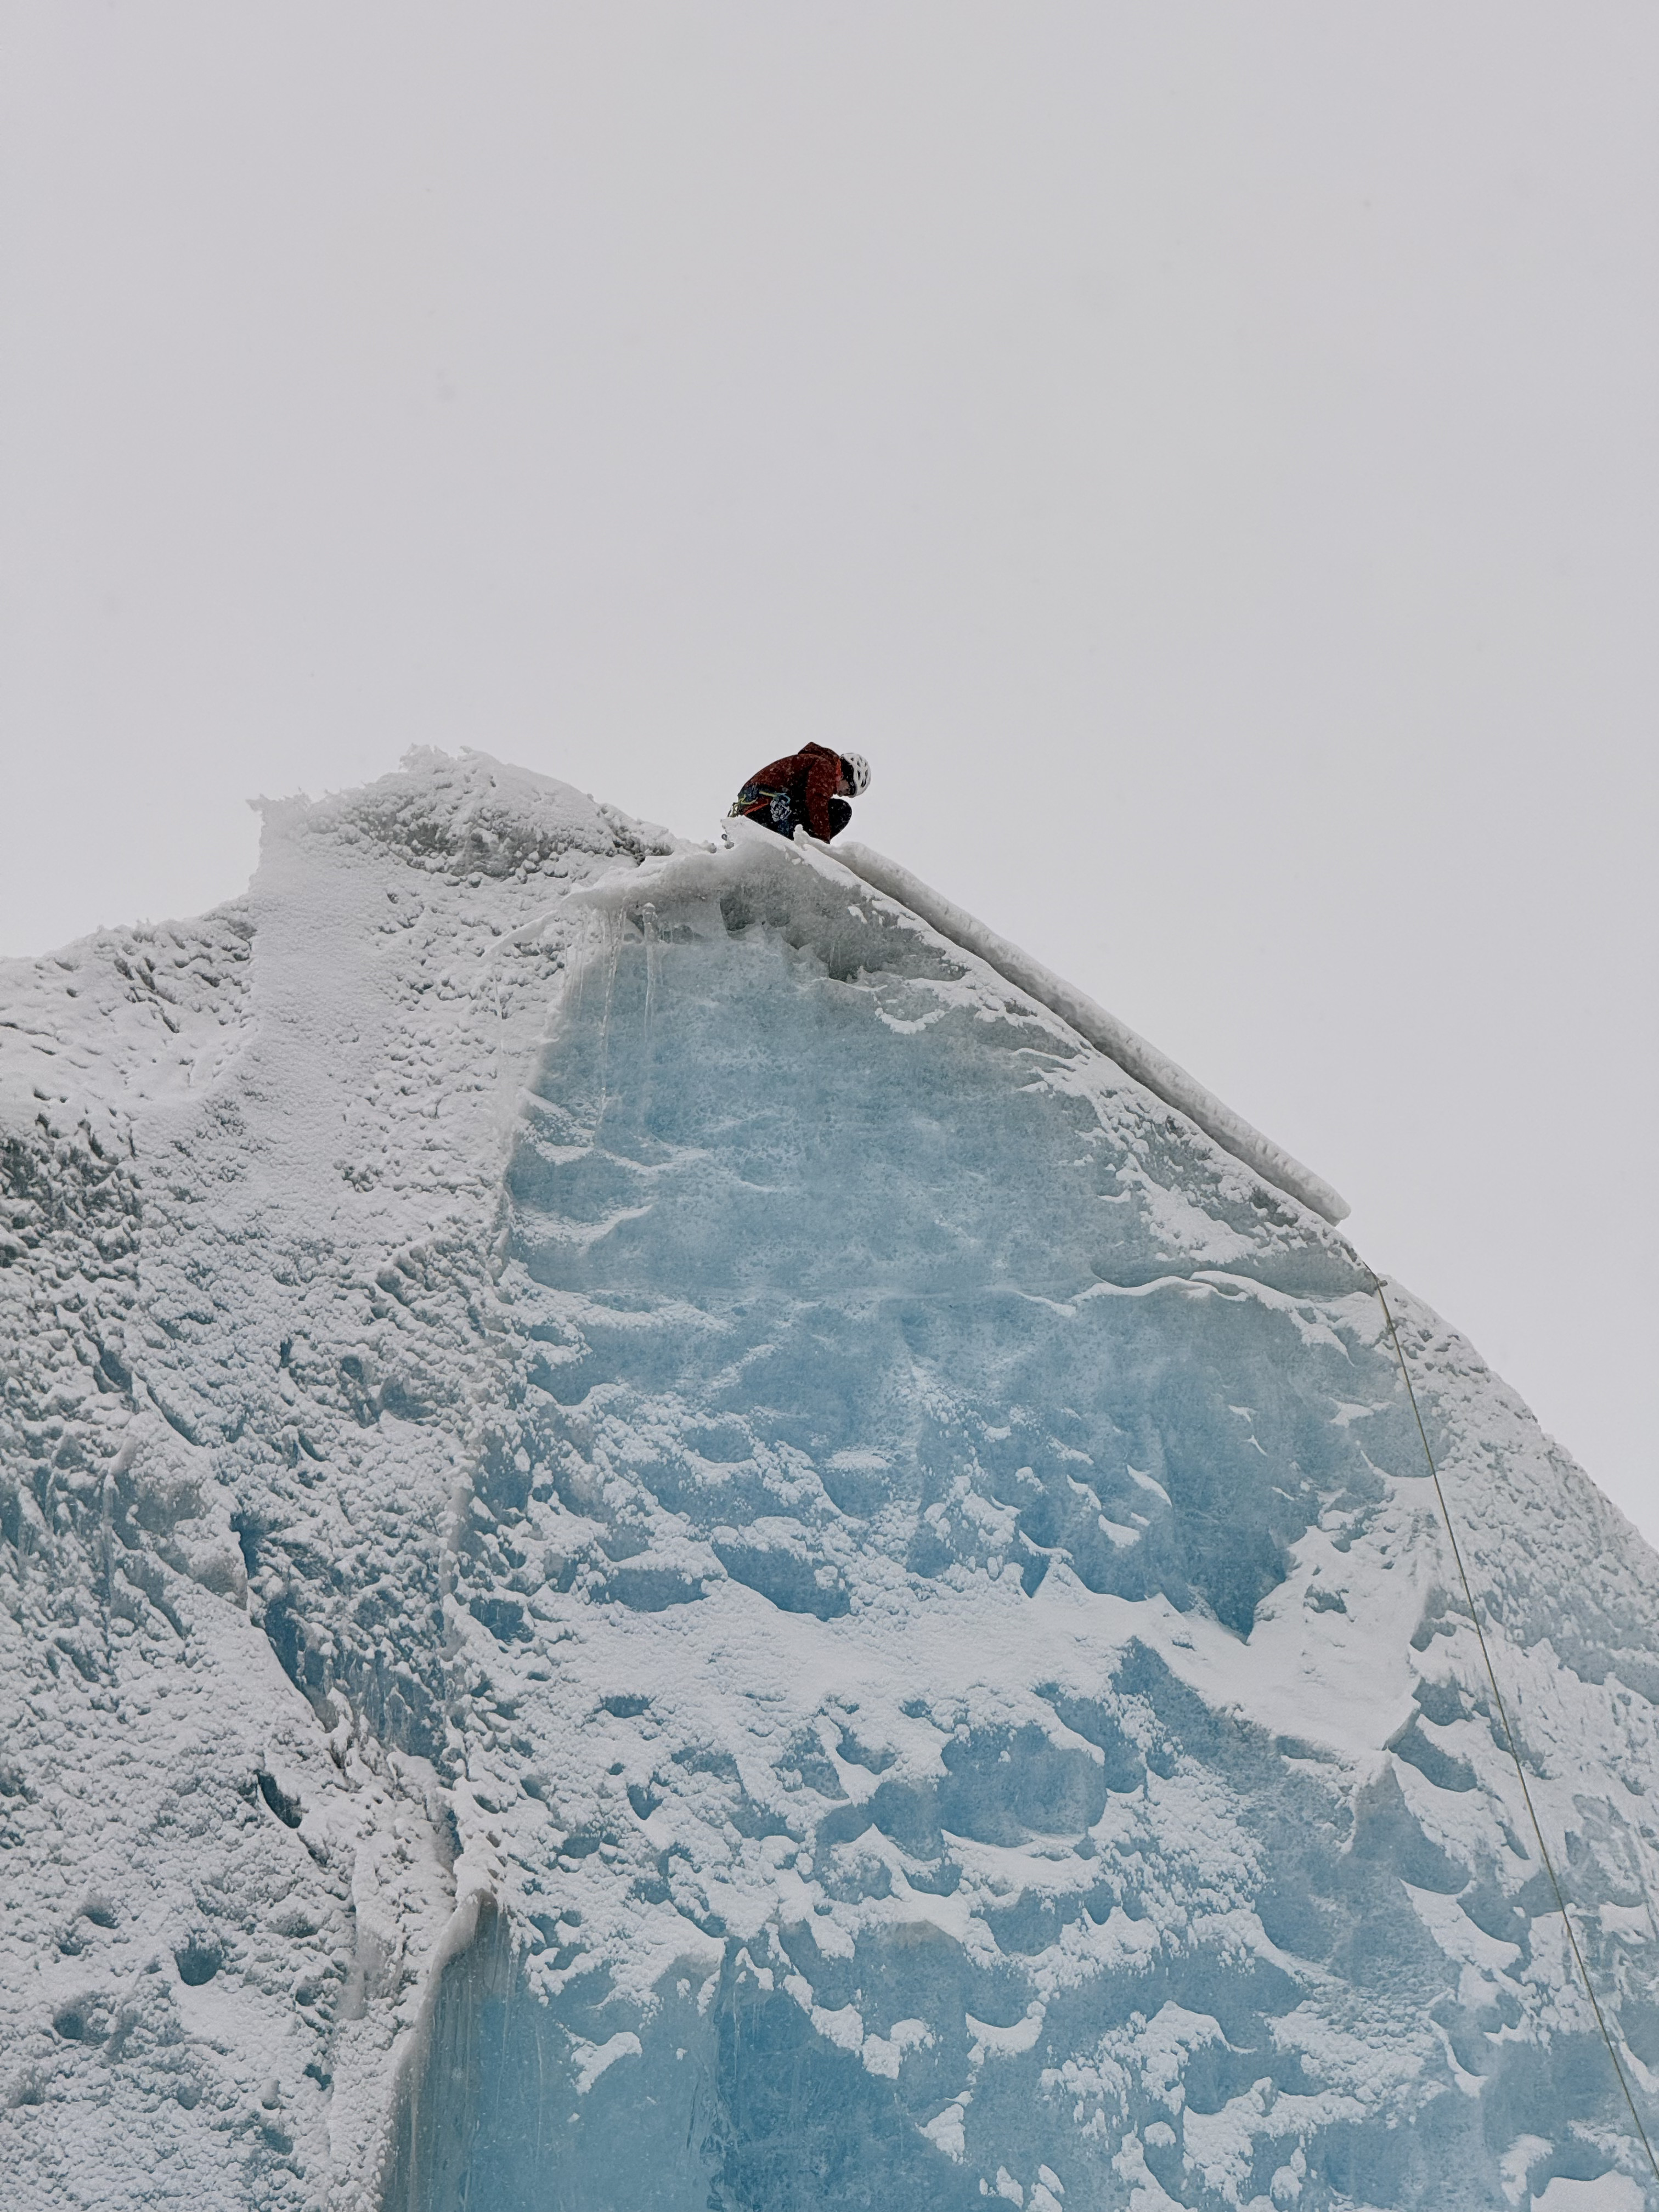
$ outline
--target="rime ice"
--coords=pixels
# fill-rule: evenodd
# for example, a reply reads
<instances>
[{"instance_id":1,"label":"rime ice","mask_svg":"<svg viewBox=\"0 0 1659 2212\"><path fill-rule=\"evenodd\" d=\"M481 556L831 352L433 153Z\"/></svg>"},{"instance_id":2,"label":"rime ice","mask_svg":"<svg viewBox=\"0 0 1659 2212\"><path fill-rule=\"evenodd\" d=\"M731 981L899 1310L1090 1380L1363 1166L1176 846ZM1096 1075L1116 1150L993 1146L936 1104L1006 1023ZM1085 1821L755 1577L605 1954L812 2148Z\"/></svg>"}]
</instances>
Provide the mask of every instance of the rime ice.
<instances>
[{"instance_id":1,"label":"rime ice","mask_svg":"<svg viewBox=\"0 0 1659 2212\"><path fill-rule=\"evenodd\" d=\"M1640 2206L1645 2166L1553 1911L1368 1275L1339 1232L1242 1165L983 962L816 854L694 848L497 763L428 755L364 793L274 810L249 901L172 931L112 933L0 974L3 1528L0 2170L19 2205L386 2206L389 2212L760 2212L841 2207L1215 2208ZM1465 1344L1403 1297L1401 1322L1543 1819L1639 2100L1659 2090L1653 1788L1659 1567Z\"/></svg>"}]
</instances>

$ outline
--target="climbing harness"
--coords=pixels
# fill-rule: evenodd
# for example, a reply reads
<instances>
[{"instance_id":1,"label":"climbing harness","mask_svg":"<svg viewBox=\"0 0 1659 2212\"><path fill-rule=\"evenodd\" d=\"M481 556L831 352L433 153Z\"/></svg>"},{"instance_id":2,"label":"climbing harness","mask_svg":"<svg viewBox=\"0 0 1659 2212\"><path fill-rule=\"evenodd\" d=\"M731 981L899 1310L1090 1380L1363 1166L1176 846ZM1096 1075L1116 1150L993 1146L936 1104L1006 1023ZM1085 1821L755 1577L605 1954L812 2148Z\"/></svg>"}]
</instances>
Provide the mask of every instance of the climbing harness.
<instances>
[{"instance_id":1,"label":"climbing harness","mask_svg":"<svg viewBox=\"0 0 1659 2212\"><path fill-rule=\"evenodd\" d=\"M1634 2100L1627 2076L1590 1978L1534 1802L1481 1623L1403 1347L1381 1279L1367 1268L1386 1321L1431 1474L1435 1492L1498 1713L1540 1856L1566 1933L1568 1942L1633 2122L1656 2179L1659 2182L1659 2161Z\"/></svg>"},{"instance_id":2,"label":"climbing harness","mask_svg":"<svg viewBox=\"0 0 1659 2212\"><path fill-rule=\"evenodd\" d=\"M784 790L774 790L752 782L744 786L728 810L727 820L772 811L780 799L787 801L787 793Z\"/></svg>"}]
</instances>

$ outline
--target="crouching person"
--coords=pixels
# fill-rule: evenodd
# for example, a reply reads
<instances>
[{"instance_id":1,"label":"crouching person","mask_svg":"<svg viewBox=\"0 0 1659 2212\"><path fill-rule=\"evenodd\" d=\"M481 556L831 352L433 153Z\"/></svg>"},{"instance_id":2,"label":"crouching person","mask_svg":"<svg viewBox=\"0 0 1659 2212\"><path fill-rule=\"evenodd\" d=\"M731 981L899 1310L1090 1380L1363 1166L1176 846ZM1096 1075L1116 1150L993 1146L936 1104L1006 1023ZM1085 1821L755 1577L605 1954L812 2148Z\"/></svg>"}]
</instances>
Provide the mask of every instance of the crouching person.
<instances>
[{"instance_id":1,"label":"crouching person","mask_svg":"<svg viewBox=\"0 0 1659 2212\"><path fill-rule=\"evenodd\" d=\"M802 749L763 768L744 783L727 817L744 817L789 839L799 826L823 842L830 841L850 823L852 810L848 801L866 790L871 779L868 763L860 754L840 754L811 742Z\"/></svg>"}]
</instances>

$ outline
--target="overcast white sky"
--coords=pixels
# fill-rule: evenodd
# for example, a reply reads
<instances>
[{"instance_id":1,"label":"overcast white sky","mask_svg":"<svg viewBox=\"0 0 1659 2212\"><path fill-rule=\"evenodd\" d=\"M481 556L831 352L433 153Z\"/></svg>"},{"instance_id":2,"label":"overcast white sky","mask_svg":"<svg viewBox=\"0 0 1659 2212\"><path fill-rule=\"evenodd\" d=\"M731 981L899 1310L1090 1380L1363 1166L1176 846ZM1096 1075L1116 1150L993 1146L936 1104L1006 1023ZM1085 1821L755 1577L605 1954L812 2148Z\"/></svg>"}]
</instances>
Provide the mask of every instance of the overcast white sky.
<instances>
[{"instance_id":1,"label":"overcast white sky","mask_svg":"<svg viewBox=\"0 0 1659 2212\"><path fill-rule=\"evenodd\" d=\"M0 36L0 951L40 951L100 922L196 911L240 888L256 857L248 795L361 781L416 742L483 747L703 836L745 771L808 737L867 752L877 778L856 828L1103 1000L1347 1193L1357 1243L1459 1323L1626 1510L1657 1539L1655 707L1659 693L1659 11L1643 4L2 4Z\"/></svg>"}]
</instances>

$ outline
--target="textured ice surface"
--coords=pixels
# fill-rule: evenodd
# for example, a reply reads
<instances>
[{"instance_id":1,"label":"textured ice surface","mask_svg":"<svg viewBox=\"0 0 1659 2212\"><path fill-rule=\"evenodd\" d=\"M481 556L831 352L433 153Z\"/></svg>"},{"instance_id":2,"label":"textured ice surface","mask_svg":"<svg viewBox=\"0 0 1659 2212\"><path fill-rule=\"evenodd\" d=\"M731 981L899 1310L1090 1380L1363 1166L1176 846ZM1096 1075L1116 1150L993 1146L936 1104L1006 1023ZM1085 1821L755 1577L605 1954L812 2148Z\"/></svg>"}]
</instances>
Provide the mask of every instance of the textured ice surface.
<instances>
[{"instance_id":1,"label":"textured ice surface","mask_svg":"<svg viewBox=\"0 0 1659 2212\"><path fill-rule=\"evenodd\" d=\"M1369 1278L1340 1234L1244 1168L994 972L833 865L782 847L687 848L486 759L428 756L366 793L275 811L249 902L171 933L118 933L0 973L3 1142L0 1826L0 2176L20 2206L368 2206L399 2212L826 2212L845 2207L1217 2208L1640 2207L1651 2181L1553 1913ZM1462 1341L1395 1294L1536 1798L1639 2102L1659 2093L1655 1559Z\"/></svg>"}]
</instances>

